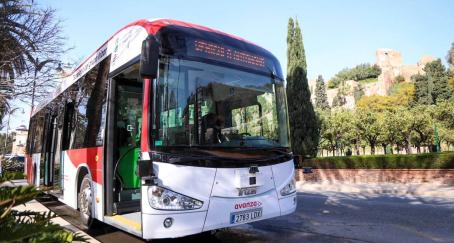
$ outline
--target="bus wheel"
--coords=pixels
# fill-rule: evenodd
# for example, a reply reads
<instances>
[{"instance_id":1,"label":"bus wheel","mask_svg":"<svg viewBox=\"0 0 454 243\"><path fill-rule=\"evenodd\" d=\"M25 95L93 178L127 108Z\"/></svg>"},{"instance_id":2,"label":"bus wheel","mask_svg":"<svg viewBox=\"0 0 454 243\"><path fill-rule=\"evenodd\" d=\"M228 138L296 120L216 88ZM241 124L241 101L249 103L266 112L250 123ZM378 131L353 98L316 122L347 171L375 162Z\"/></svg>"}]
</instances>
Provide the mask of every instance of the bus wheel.
<instances>
[{"instance_id":1,"label":"bus wheel","mask_svg":"<svg viewBox=\"0 0 454 243\"><path fill-rule=\"evenodd\" d=\"M78 195L78 202L80 218L80 219L85 227L89 228L90 227L93 221L92 215L92 211L93 193L91 180L88 174L86 175L85 175L81 183L80 188Z\"/></svg>"}]
</instances>

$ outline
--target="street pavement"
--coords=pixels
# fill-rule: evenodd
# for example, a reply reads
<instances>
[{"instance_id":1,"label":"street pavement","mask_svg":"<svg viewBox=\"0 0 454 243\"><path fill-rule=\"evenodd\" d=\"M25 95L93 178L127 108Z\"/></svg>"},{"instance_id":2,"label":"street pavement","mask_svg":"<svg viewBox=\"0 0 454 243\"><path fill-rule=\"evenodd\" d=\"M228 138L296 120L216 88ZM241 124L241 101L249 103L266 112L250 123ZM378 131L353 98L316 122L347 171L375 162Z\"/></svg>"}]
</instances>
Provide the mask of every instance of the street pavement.
<instances>
[{"instance_id":1,"label":"street pavement","mask_svg":"<svg viewBox=\"0 0 454 243\"><path fill-rule=\"evenodd\" d=\"M395 196L391 194L375 195L350 194L334 192L298 193L298 209L293 215L272 220L259 222L252 224L250 231L255 231L262 236L264 241L301 242L426 242L454 242L454 201L440 198L426 198L410 196Z\"/></svg>"},{"instance_id":2,"label":"street pavement","mask_svg":"<svg viewBox=\"0 0 454 243\"><path fill-rule=\"evenodd\" d=\"M298 208L294 214L219 231L213 236L201 235L169 240L159 240L155 242L191 242L195 241L224 242L351 242L454 242L454 201L450 199L408 196L388 194L364 194L329 192L319 192L317 193L298 193ZM143 242L140 239L105 224L99 223L87 233L97 240L103 242ZM41 203L55 212L74 225L78 224L67 206L55 201L42 201Z\"/></svg>"},{"instance_id":3,"label":"street pavement","mask_svg":"<svg viewBox=\"0 0 454 243\"><path fill-rule=\"evenodd\" d=\"M298 206L296 212L290 215L262 221L218 231L215 235L198 235L177 239L159 240L155 242L192 242L196 241L219 242L348 242L454 242L454 198L420 196L389 193L363 193L324 191L311 191L303 193L298 192ZM44 197L25 205L25 209L34 209L45 210L46 207L60 216L57 220L67 228L73 231L78 231L82 228L75 212L65 205L48 197ZM85 232L92 237L91 242L143 242L142 240L115 228L102 223L97 223L94 228Z\"/></svg>"}]
</instances>

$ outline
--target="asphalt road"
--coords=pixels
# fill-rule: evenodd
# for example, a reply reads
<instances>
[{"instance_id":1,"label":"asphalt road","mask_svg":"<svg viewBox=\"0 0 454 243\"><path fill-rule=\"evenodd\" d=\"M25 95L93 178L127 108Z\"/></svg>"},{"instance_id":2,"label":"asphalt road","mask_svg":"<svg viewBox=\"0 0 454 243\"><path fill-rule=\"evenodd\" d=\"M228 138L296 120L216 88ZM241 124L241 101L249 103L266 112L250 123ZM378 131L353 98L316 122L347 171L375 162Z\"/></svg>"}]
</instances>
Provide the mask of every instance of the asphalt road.
<instances>
[{"instance_id":1,"label":"asphalt road","mask_svg":"<svg viewBox=\"0 0 454 243\"><path fill-rule=\"evenodd\" d=\"M399 197L390 195L365 195L334 193L298 193L298 210L291 215L263 221L219 231L214 235L200 235L171 240L160 240L155 242L190 242L194 241L227 242L360 242L454 242L454 201L432 198ZM142 242L140 239L104 224L98 223L94 229L87 232L101 242ZM66 206L54 201L42 201L43 204L73 224L78 224Z\"/></svg>"}]
</instances>

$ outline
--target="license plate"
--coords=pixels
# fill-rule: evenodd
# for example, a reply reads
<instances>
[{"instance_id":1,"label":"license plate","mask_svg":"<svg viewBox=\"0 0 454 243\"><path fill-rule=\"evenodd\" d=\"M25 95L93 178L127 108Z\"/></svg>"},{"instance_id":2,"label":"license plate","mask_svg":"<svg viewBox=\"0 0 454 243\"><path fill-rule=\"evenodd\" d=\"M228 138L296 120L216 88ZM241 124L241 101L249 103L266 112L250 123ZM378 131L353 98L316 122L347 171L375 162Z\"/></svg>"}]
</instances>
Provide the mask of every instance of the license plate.
<instances>
[{"instance_id":1,"label":"license plate","mask_svg":"<svg viewBox=\"0 0 454 243\"><path fill-rule=\"evenodd\" d=\"M237 224L246 222L251 221L255 219L260 218L262 215L262 208L256 208L258 209L253 209L245 211L243 211L232 213L230 215L230 224Z\"/></svg>"}]
</instances>

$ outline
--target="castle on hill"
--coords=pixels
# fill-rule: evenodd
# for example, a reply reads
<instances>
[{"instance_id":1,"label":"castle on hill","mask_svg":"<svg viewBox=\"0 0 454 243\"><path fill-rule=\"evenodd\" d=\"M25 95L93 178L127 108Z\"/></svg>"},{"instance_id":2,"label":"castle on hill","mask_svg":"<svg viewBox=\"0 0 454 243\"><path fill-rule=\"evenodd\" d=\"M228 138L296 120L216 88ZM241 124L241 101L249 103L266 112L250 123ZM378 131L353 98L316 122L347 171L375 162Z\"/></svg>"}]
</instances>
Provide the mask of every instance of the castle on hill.
<instances>
[{"instance_id":1,"label":"castle on hill","mask_svg":"<svg viewBox=\"0 0 454 243\"><path fill-rule=\"evenodd\" d=\"M434 57L427 55L422 56L416 64L404 64L401 52L396 51L388 48L381 48L376 51L376 64L381 68L382 72L378 78L377 82L365 84L363 86L364 92L366 96L377 95L386 96L394 81L397 76L402 76L405 80L405 82L410 82L413 75L424 72L423 69L427 63L435 60ZM352 80L348 80L345 82L350 90L346 96L346 103L343 107L350 108L355 108L355 100L353 96L353 89L360 84L356 81ZM327 89L328 102L331 106L335 97L339 91L339 88L335 88L333 89ZM311 80L309 83L313 102L315 99L315 80Z\"/></svg>"}]
</instances>

